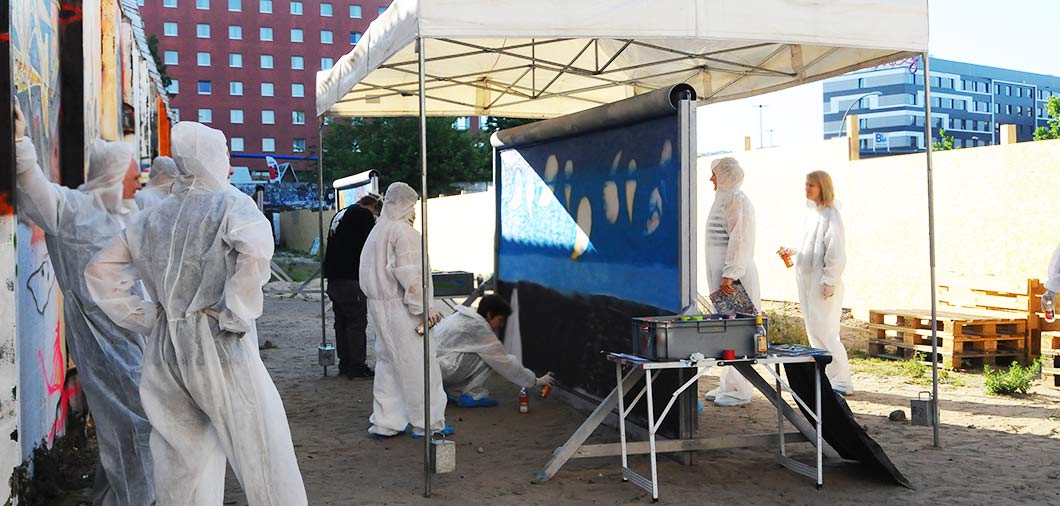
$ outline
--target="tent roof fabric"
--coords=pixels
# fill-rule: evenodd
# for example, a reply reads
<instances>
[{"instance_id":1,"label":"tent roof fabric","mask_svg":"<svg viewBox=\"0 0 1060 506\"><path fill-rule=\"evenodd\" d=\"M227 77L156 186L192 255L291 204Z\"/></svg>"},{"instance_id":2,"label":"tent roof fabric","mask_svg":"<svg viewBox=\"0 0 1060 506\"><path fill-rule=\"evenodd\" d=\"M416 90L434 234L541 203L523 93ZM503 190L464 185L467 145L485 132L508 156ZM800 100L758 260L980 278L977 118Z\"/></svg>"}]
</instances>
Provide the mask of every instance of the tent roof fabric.
<instances>
[{"instance_id":1,"label":"tent roof fabric","mask_svg":"<svg viewBox=\"0 0 1060 506\"><path fill-rule=\"evenodd\" d=\"M317 113L338 116L399 116L419 114L416 37L425 38L427 112L439 116L485 115L536 118L560 116L682 82L693 85L703 103L720 102L778 90L905 58L928 50L928 0L591 0L396 0L365 32L356 47L331 69L317 73Z\"/></svg>"}]
</instances>

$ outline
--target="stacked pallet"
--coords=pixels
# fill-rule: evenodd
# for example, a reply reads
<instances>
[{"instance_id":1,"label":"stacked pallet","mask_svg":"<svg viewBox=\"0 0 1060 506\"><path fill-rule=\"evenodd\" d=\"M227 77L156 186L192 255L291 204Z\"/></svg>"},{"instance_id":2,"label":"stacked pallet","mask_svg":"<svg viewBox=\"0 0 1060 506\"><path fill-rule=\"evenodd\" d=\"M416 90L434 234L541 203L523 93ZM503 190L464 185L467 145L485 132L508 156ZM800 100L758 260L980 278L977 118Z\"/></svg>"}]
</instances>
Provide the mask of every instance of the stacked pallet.
<instances>
[{"instance_id":1,"label":"stacked pallet","mask_svg":"<svg viewBox=\"0 0 1060 506\"><path fill-rule=\"evenodd\" d=\"M952 369L1000 365L1006 366L1013 361L1027 363L1027 318L1010 318L1002 314L988 317L981 315L943 311L938 311L937 316L937 338L938 360L944 367ZM931 313L925 310L871 310L869 327L875 331L875 337L869 341L869 355L877 357L899 359L911 359L918 352L931 361Z\"/></svg>"},{"instance_id":2,"label":"stacked pallet","mask_svg":"<svg viewBox=\"0 0 1060 506\"><path fill-rule=\"evenodd\" d=\"M1046 331L1042 331L1041 337L1042 381L1043 385L1055 388L1060 388L1060 332ZM1053 326L1060 322L1059 320Z\"/></svg>"}]
</instances>

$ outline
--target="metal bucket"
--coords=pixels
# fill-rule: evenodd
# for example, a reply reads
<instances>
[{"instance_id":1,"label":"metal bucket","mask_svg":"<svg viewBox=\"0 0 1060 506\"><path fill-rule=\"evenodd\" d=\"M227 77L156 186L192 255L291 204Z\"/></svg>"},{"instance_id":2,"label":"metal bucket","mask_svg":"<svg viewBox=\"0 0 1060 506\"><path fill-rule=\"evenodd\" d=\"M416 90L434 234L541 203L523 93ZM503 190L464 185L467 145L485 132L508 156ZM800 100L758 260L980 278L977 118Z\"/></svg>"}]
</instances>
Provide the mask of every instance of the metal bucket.
<instances>
[{"instance_id":1,"label":"metal bucket","mask_svg":"<svg viewBox=\"0 0 1060 506\"><path fill-rule=\"evenodd\" d=\"M918 394L918 399L910 399L911 413L911 425L929 426L933 426L937 415L937 401L932 397L930 392L923 391ZM927 399L922 398L924 394L927 394Z\"/></svg>"},{"instance_id":2,"label":"metal bucket","mask_svg":"<svg viewBox=\"0 0 1060 506\"><path fill-rule=\"evenodd\" d=\"M325 367L334 366L336 363L336 351L334 346L328 345L322 345L318 347L318 365Z\"/></svg>"},{"instance_id":3,"label":"metal bucket","mask_svg":"<svg viewBox=\"0 0 1060 506\"><path fill-rule=\"evenodd\" d=\"M437 474L453 472L456 468L456 446L454 441L443 439L431 440L430 450L433 473Z\"/></svg>"}]
</instances>

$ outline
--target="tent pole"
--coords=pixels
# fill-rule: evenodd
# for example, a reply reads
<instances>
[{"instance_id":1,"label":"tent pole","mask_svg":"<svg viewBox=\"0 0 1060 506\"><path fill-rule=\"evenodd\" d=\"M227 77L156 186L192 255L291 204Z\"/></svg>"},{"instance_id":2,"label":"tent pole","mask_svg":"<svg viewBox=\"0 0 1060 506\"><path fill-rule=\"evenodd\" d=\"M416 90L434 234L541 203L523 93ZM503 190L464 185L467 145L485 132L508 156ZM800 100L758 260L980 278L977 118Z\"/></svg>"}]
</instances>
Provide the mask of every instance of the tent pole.
<instances>
[{"instance_id":1,"label":"tent pole","mask_svg":"<svg viewBox=\"0 0 1060 506\"><path fill-rule=\"evenodd\" d=\"M929 251L931 294L932 380L932 401L934 412L932 417L933 435L933 446L940 447L939 434L938 381L937 330L936 269L933 173L933 151L932 138L933 121L931 115L930 79L928 55L925 51L921 56L924 68L924 96L926 161L929 243Z\"/></svg>"},{"instance_id":2,"label":"tent pole","mask_svg":"<svg viewBox=\"0 0 1060 506\"><path fill-rule=\"evenodd\" d=\"M430 274L428 252L427 202L428 197L427 178L426 122L425 72L424 38L420 37L417 41L419 93L420 162L421 166L421 235L422 263L423 325L424 331L423 338L424 424L424 497L431 497L431 473L430 448L432 440L431 421L430 348L429 344L430 332L429 324L431 295L430 290Z\"/></svg>"},{"instance_id":3,"label":"tent pole","mask_svg":"<svg viewBox=\"0 0 1060 506\"><path fill-rule=\"evenodd\" d=\"M323 214L324 210L323 203L323 154L322 131L326 116L326 113L318 118L318 212L318 220L319 246L318 253L320 257L320 313L321 335L321 347L326 346L327 342L326 337L325 281L324 276L324 256L325 242L323 219ZM323 368L323 373L325 377L329 374L326 364Z\"/></svg>"}]
</instances>

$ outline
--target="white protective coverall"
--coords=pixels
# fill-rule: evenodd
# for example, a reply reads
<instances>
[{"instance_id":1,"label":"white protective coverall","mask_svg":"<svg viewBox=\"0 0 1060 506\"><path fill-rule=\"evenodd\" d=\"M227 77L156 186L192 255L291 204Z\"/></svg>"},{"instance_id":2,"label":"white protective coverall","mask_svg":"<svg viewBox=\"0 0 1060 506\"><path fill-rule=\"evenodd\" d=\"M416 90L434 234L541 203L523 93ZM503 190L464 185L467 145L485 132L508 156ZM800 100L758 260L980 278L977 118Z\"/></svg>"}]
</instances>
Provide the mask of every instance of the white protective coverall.
<instances>
[{"instance_id":1,"label":"white protective coverall","mask_svg":"<svg viewBox=\"0 0 1060 506\"><path fill-rule=\"evenodd\" d=\"M796 257L796 275L800 306L804 319L810 346L828 350L832 356L832 361L825 370L833 388L846 394L854 393L850 366L845 348L840 339L840 326L844 288L841 277L846 264L844 227L838 211L834 206L820 207L809 200L803 240ZM825 299L823 284L833 288L834 294Z\"/></svg>"},{"instance_id":2,"label":"white protective coverall","mask_svg":"<svg viewBox=\"0 0 1060 506\"><path fill-rule=\"evenodd\" d=\"M487 321L473 309L462 305L455 308L455 312L438 323L432 331L437 347L438 359L445 388L449 391L469 395L476 400L488 397L489 393L485 386L491 371L495 371L512 383L528 389L537 385L537 378L533 371L523 366L514 355L508 354Z\"/></svg>"},{"instance_id":3,"label":"white protective coverall","mask_svg":"<svg viewBox=\"0 0 1060 506\"><path fill-rule=\"evenodd\" d=\"M423 338L414 331L422 321L423 312L431 309L423 307L422 251L420 234L410 224L419 195L405 183L393 183L387 190L381 215L368 237L361 254L359 270L359 283L368 300L368 316L370 324L376 331L375 355L376 360L370 433L385 436L399 434L411 423L415 434L424 433L424 389ZM433 341L430 365L431 409L430 431L435 432L444 429L444 410L447 403Z\"/></svg>"},{"instance_id":4,"label":"white protective coverall","mask_svg":"<svg viewBox=\"0 0 1060 506\"><path fill-rule=\"evenodd\" d=\"M133 196L141 211L160 202L171 194L173 185L178 175L177 168L173 159L167 156L159 156L153 160L147 185Z\"/></svg>"},{"instance_id":5,"label":"white protective coverall","mask_svg":"<svg viewBox=\"0 0 1060 506\"><path fill-rule=\"evenodd\" d=\"M718 189L708 217L706 243L709 290L713 293L719 289L724 277L740 281L757 308L762 310L758 272L754 262L754 255L756 224L754 210L749 198L740 189L744 179L744 173L737 160L730 156L712 161L711 170L716 175ZM714 398L715 403L721 406L735 406L749 403L752 398L753 386L734 367L723 367L721 374L720 386L707 394L708 398Z\"/></svg>"},{"instance_id":6,"label":"white protective coverall","mask_svg":"<svg viewBox=\"0 0 1060 506\"><path fill-rule=\"evenodd\" d=\"M119 327L92 301L84 280L85 267L98 251L120 234L136 205L123 200L122 182L135 157L135 148L127 143L96 140L90 147L88 180L76 191L50 182L37 164L36 150L27 136L17 141L16 158L19 213L31 220L45 232L45 240L58 284L63 294L63 311L70 357L75 364L97 429L100 465L96 481L94 505L147 505L153 502L152 461L149 447L150 427L139 396L144 340L139 333Z\"/></svg>"},{"instance_id":7,"label":"white protective coverall","mask_svg":"<svg viewBox=\"0 0 1060 506\"><path fill-rule=\"evenodd\" d=\"M147 334L144 371L140 391L152 427L151 448L154 458L158 506L221 505L224 480L226 456L252 506L297 506L308 505L282 401L259 356L254 320L263 312L263 286L269 279L273 241L271 228L252 200L227 183L229 167L226 138L221 132L197 123L181 122L172 128L172 149L180 174L173 197L145 210L130 222L124 234L101 251L85 271L85 278L98 305L120 324ZM139 278L155 304L129 294L129 288ZM196 493L212 499L196 499Z\"/></svg>"}]
</instances>

